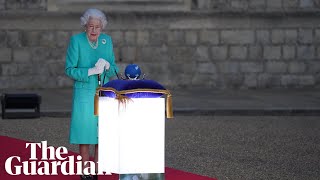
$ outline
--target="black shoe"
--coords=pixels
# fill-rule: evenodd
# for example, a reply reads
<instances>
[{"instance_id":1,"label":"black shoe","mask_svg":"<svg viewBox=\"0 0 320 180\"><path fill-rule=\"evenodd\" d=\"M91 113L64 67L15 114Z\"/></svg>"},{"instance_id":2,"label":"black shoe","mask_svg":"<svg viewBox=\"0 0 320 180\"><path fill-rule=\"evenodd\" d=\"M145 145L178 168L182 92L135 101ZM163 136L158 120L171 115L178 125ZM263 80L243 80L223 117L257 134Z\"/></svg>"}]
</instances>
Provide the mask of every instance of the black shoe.
<instances>
[{"instance_id":1,"label":"black shoe","mask_svg":"<svg viewBox=\"0 0 320 180\"><path fill-rule=\"evenodd\" d=\"M93 180L93 177L90 175L82 175L80 176L81 180Z\"/></svg>"},{"instance_id":2,"label":"black shoe","mask_svg":"<svg viewBox=\"0 0 320 180\"><path fill-rule=\"evenodd\" d=\"M98 180L98 175L93 175L93 180Z\"/></svg>"}]
</instances>

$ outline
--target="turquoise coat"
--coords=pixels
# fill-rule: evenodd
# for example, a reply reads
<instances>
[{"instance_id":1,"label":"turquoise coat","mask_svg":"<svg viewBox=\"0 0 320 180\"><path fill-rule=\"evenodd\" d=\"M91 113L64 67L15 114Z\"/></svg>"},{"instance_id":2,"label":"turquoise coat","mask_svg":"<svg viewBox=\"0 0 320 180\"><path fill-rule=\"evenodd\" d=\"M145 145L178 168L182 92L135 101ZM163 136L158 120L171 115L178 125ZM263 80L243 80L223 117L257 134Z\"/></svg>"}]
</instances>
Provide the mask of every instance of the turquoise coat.
<instances>
[{"instance_id":1,"label":"turquoise coat","mask_svg":"<svg viewBox=\"0 0 320 180\"><path fill-rule=\"evenodd\" d=\"M113 46L111 37L105 34L101 34L98 38L98 47L94 50L89 44L85 32L78 34L71 37L66 56L65 71L66 75L74 80L73 93L72 116L71 114L70 134L69 139L71 144L98 144L98 138L97 130L98 126L98 118L94 114L94 99L95 91L98 85L97 75L88 76L88 69L94 67L99 58L102 58L106 60L110 63L110 69L101 75L101 81L106 80L101 84L108 82L110 77L116 76L118 69L115 63L115 59L113 51Z\"/></svg>"}]
</instances>

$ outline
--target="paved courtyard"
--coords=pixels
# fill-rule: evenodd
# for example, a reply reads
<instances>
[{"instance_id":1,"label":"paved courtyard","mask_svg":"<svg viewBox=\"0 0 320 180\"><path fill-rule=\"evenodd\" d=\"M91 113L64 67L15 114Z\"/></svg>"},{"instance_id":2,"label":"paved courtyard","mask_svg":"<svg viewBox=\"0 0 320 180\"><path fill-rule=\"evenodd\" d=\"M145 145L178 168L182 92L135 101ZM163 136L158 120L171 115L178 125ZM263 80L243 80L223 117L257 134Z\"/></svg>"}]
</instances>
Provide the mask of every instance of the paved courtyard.
<instances>
[{"instance_id":1,"label":"paved courtyard","mask_svg":"<svg viewBox=\"0 0 320 180\"><path fill-rule=\"evenodd\" d=\"M188 116L178 115L174 119L166 121L166 166L186 171L211 177L215 177L221 180L294 179L317 180L320 176L320 125L319 116ZM3 135L36 142L47 140L50 145L57 146L66 146L68 150L78 152L77 146L68 144L68 138L69 118L62 118L42 117L39 119L22 119L0 120L0 135Z\"/></svg>"}]
</instances>

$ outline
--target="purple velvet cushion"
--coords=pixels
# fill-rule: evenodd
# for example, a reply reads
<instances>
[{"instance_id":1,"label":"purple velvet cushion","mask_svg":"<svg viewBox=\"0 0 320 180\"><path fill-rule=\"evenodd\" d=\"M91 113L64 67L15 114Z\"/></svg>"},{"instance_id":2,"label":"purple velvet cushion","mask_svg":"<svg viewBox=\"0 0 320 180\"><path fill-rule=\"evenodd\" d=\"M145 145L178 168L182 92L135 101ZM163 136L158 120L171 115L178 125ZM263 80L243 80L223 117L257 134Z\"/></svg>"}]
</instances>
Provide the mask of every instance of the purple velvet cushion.
<instances>
[{"instance_id":1,"label":"purple velvet cushion","mask_svg":"<svg viewBox=\"0 0 320 180\"><path fill-rule=\"evenodd\" d=\"M129 90L135 90L139 91L139 89L148 89L161 90L165 90L165 89L162 85L155 81L151 80L112 80L102 86L104 87L108 87L113 88L118 91ZM143 92L133 92L135 93L130 93L122 94L130 98L155 98L160 97L164 94L163 93ZM113 97L113 98L116 96L115 93L107 91L103 91L101 92L102 96Z\"/></svg>"}]
</instances>

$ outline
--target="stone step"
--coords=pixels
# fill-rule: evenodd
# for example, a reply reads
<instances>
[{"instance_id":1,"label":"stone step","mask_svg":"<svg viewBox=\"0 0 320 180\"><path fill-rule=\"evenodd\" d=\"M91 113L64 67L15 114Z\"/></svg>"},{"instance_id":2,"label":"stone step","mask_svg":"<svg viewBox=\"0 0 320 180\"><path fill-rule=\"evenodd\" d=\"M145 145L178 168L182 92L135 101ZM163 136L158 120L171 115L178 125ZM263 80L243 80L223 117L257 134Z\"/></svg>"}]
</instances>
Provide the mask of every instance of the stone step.
<instances>
[{"instance_id":1,"label":"stone step","mask_svg":"<svg viewBox=\"0 0 320 180\"><path fill-rule=\"evenodd\" d=\"M223 13L237 12L241 12L245 14L250 13L269 13L280 12L285 13L290 12L308 13L312 12L312 14L319 13L320 8L320 4L315 1L307 0L293 1L282 3L282 1L266 0L243 1L243 0L222 1L200 0L70 0L66 1L62 0L47 0L29 1L7 0L2 0L0 3L0 8L1 12L6 11L12 11L14 12L28 10L46 12L76 12L81 13L86 9L90 7L97 8L108 12L189 12L191 11Z\"/></svg>"},{"instance_id":2,"label":"stone step","mask_svg":"<svg viewBox=\"0 0 320 180\"><path fill-rule=\"evenodd\" d=\"M186 11L190 10L191 6L191 0L111 0L107 1L103 0L97 0L93 1L87 0L72 0L68 1L60 0L48 0L48 4L47 7L48 11L78 12L82 12L89 7L101 9L107 12L117 12L140 11L144 12L157 11L163 11L167 12L178 11Z\"/></svg>"}]
</instances>

